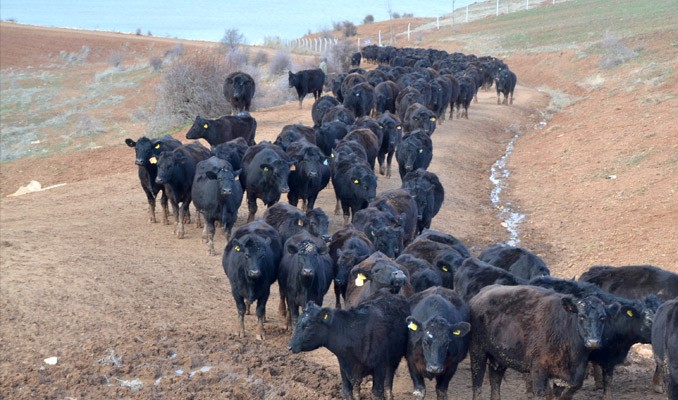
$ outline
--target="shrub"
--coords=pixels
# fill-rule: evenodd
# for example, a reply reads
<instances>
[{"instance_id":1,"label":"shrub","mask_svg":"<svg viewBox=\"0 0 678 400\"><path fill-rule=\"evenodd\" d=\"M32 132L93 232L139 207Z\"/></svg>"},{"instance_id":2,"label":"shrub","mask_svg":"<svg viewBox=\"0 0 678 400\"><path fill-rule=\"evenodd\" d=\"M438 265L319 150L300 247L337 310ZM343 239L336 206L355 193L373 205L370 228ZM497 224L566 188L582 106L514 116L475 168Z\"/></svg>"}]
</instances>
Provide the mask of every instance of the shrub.
<instances>
[{"instance_id":1,"label":"shrub","mask_svg":"<svg viewBox=\"0 0 678 400\"><path fill-rule=\"evenodd\" d=\"M338 22L334 21L332 22L333 30L336 31L341 31L343 27L343 23L342 22Z\"/></svg>"},{"instance_id":2,"label":"shrub","mask_svg":"<svg viewBox=\"0 0 678 400\"><path fill-rule=\"evenodd\" d=\"M158 88L158 100L156 104L156 121L151 121L152 128L161 131L194 119L198 114L204 117L215 118L225 114L230 107L223 96L223 83L226 76L230 73L235 71L225 57L213 51L200 51L185 56L171 64L165 71L163 78Z\"/></svg>"},{"instance_id":3,"label":"shrub","mask_svg":"<svg viewBox=\"0 0 678 400\"><path fill-rule=\"evenodd\" d=\"M327 59L328 69L328 73L341 73L350 70L351 55L359 50L358 46L352 41L340 40L338 43L331 47L325 56Z\"/></svg>"},{"instance_id":4,"label":"shrub","mask_svg":"<svg viewBox=\"0 0 678 400\"><path fill-rule=\"evenodd\" d=\"M281 49L276 51L272 59L269 64L269 73L272 75L278 75L282 74L290 69L291 65L291 60L289 51Z\"/></svg>"},{"instance_id":5,"label":"shrub","mask_svg":"<svg viewBox=\"0 0 678 400\"><path fill-rule=\"evenodd\" d=\"M343 30L344 36L347 37L356 36L357 34L357 29L355 25L352 22L348 21L344 21Z\"/></svg>"},{"instance_id":6,"label":"shrub","mask_svg":"<svg viewBox=\"0 0 678 400\"><path fill-rule=\"evenodd\" d=\"M226 53L235 49L244 43L244 36L240 33L238 29L231 28L226 30L224 35L220 41L220 50L222 53Z\"/></svg>"},{"instance_id":7,"label":"shrub","mask_svg":"<svg viewBox=\"0 0 678 400\"><path fill-rule=\"evenodd\" d=\"M159 71L162 67L163 61L161 58L157 57L152 57L149 63L149 64L152 68L154 72L155 72Z\"/></svg>"},{"instance_id":8,"label":"shrub","mask_svg":"<svg viewBox=\"0 0 678 400\"><path fill-rule=\"evenodd\" d=\"M369 14L370 15L366 15L363 20L363 24L370 24L374 22L374 18L373 15Z\"/></svg>"},{"instance_id":9,"label":"shrub","mask_svg":"<svg viewBox=\"0 0 678 400\"><path fill-rule=\"evenodd\" d=\"M251 64L255 66L261 66L262 64L266 64L269 62L269 58L268 53L262 50L258 50L254 55L252 58Z\"/></svg>"},{"instance_id":10,"label":"shrub","mask_svg":"<svg viewBox=\"0 0 678 400\"><path fill-rule=\"evenodd\" d=\"M391 15L392 18L395 19L399 19L401 17L399 13L395 12L394 11Z\"/></svg>"},{"instance_id":11,"label":"shrub","mask_svg":"<svg viewBox=\"0 0 678 400\"><path fill-rule=\"evenodd\" d=\"M125 54L123 51L119 50L120 51L115 51L110 54L108 58L109 61L111 65L117 68L118 67L122 64L125 59Z\"/></svg>"},{"instance_id":12,"label":"shrub","mask_svg":"<svg viewBox=\"0 0 678 400\"><path fill-rule=\"evenodd\" d=\"M637 52L629 48L622 40L620 36L612 33L606 33L600 43L603 51L603 55L599 63L599 67L604 69L611 68L624 63L637 56Z\"/></svg>"},{"instance_id":13,"label":"shrub","mask_svg":"<svg viewBox=\"0 0 678 400\"><path fill-rule=\"evenodd\" d=\"M141 36L142 34L142 32L140 28L137 28L136 33L137 36Z\"/></svg>"},{"instance_id":14,"label":"shrub","mask_svg":"<svg viewBox=\"0 0 678 400\"><path fill-rule=\"evenodd\" d=\"M413 18L414 16L414 14L412 13L403 13L402 16L402 18Z\"/></svg>"}]
</instances>

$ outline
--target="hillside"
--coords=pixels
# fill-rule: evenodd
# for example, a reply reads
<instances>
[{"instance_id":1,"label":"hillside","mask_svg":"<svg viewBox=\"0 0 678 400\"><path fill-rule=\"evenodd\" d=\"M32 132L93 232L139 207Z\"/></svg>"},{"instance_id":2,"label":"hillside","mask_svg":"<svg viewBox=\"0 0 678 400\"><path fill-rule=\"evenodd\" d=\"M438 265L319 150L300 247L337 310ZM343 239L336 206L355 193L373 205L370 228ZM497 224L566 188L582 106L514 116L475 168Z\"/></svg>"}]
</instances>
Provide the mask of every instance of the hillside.
<instances>
[{"instance_id":1,"label":"hillside","mask_svg":"<svg viewBox=\"0 0 678 400\"><path fill-rule=\"evenodd\" d=\"M246 316L247 338L238 338L235 307L219 257L208 257L198 229L190 227L182 241L172 235L172 227L147 223L146 200L139 186L132 150L122 143L126 137L138 138L146 133L160 77L148 63L178 45L178 41L142 36L33 27L1 22L0 27L2 150L17 152L0 164L0 352L0 392L8 398L193 398L197 399L306 398L330 399L341 395L337 359L324 349L292 356L286 348L290 335L277 311L279 296L275 284L267 308L267 342L256 342L252 334L256 318ZM510 239L500 212L508 209L526 216L516 227L520 244L545 258L554 276L575 277L594 264L653 264L677 273L678 215L678 140L675 135L677 97L675 67L678 56L675 21L678 5L670 1L575 0L443 29L419 30L409 44L399 35L397 45L425 47L500 57L517 73L519 82L513 106L497 106L494 91L479 92L479 102L471 105L468 120L445 121L434 133L434 158L430 168L441 177L447 198L432 227L458 237L476 256L485 246ZM642 348L615 375L615 399L665 399L651 389L654 364ZM258 121L257 140L273 139L284 124L311 123L309 98L300 111L296 102L252 112ZM506 169L508 176L498 206L491 201L490 170L512 144ZM471 399L469 364L462 363L450 386L449 399ZM509 370L501 391L504 399L525 399L522 376ZM395 399L411 398L412 384L403 362L395 379ZM5 197L34 179L53 189L16 197ZM574 399L603 398L589 377ZM387 21L358 27L358 36L368 37L389 27ZM316 205L328 211L334 208L334 194L330 188L322 192ZM379 177L379 192L400 186L399 179ZM213 43L181 41L187 52L213 47ZM111 61L124 48L123 68L112 68ZM331 215L331 231L341 228L342 217ZM186 126L169 133L183 141ZM242 205L236 227L245 222L246 207ZM216 249L223 248L225 237L216 235ZM58 357L57 365L46 365L44 358ZM325 306L335 303L332 295L325 296ZM430 398L435 391L432 382L427 383Z\"/></svg>"}]
</instances>

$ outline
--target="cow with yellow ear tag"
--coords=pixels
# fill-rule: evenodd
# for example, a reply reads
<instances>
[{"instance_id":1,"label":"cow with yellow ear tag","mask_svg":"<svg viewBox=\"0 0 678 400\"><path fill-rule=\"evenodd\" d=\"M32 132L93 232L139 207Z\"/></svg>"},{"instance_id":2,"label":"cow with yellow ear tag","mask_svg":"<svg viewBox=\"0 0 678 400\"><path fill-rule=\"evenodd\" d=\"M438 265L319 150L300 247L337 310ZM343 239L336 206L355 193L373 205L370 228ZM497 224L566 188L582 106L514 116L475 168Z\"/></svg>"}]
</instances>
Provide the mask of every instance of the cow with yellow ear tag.
<instances>
[{"instance_id":1,"label":"cow with yellow ear tag","mask_svg":"<svg viewBox=\"0 0 678 400\"><path fill-rule=\"evenodd\" d=\"M440 287L433 287L410 297L411 313L404 322L409 330L408 344L406 355L409 372L413 382L414 388L413 395L418 399L423 399L426 393L425 378L431 380L435 378L437 399L446 399L449 383L456 371L458 364L467 357L470 340L470 316L467 304L452 290Z\"/></svg>"},{"instance_id":2,"label":"cow with yellow ear tag","mask_svg":"<svg viewBox=\"0 0 678 400\"><path fill-rule=\"evenodd\" d=\"M165 151L171 151L180 146L181 142L167 135L157 139L150 139L144 136L135 141L130 138L125 139L125 143L130 147L135 148L135 163L138 167L138 174L140 183L143 190L146 195L149 206L149 222L156 223L155 211L157 194L162 191L161 203L163 210L163 224L169 224L168 217L168 198L164 190L164 186L155 182L158 173L157 162L161 153Z\"/></svg>"}]
</instances>

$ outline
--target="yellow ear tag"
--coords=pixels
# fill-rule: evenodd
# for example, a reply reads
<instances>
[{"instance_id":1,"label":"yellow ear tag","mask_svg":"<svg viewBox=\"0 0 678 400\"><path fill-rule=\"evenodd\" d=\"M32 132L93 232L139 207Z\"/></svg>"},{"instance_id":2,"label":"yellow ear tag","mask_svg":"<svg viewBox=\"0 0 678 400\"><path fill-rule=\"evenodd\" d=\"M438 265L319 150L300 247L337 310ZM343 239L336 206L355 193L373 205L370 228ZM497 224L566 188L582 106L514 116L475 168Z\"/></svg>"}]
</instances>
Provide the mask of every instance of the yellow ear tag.
<instances>
[{"instance_id":1,"label":"yellow ear tag","mask_svg":"<svg viewBox=\"0 0 678 400\"><path fill-rule=\"evenodd\" d=\"M452 332L453 335L458 336L462 333L461 332L460 330L456 330Z\"/></svg>"},{"instance_id":2,"label":"yellow ear tag","mask_svg":"<svg viewBox=\"0 0 678 400\"><path fill-rule=\"evenodd\" d=\"M205 130L206 129L208 128L208 124L204 124L203 126Z\"/></svg>"},{"instance_id":3,"label":"yellow ear tag","mask_svg":"<svg viewBox=\"0 0 678 400\"><path fill-rule=\"evenodd\" d=\"M448 266L444 265L443 264L442 269L444 272L448 272L449 270Z\"/></svg>"},{"instance_id":4,"label":"yellow ear tag","mask_svg":"<svg viewBox=\"0 0 678 400\"><path fill-rule=\"evenodd\" d=\"M633 317L633 311L629 309L629 311L628 309L626 313L629 317Z\"/></svg>"},{"instance_id":5,"label":"yellow ear tag","mask_svg":"<svg viewBox=\"0 0 678 400\"><path fill-rule=\"evenodd\" d=\"M408 324L408 328L413 331L416 331L418 329L418 325L416 323L412 322L411 322Z\"/></svg>"},{"instance_id":6,"label":"yellow ear tag","mask_svg":"<svg viewBox=\"0 0 678 400\"><path fill-rule=\"evenodd\" d=\"M431 122L435 122L436 120L436 118L435 117L431 117L430 120Z\"/></svg>"},{"instance_id":7,"label":"yellow ear tag","mask_svg":"<svg viewBox=\"0 0 678 400\"><path fill-rule=\"evenodd\" d=\"M269 169L268 167L264 167L263 170L267 172Z\"/></svg>"},{"instance_id":8,"label":"yellow ear tag","mask_svg":"<svg viewBox=\"0 0 678 400\"><path fill-rule=\"evenodd\" d=\"M151 157L149 160L150 163L153 164L157 164L157 158L155 157Z\"/></svg>"},{"instance_id":9,"label":"yellow ear tag","mask_svg":"<svg viewBox=\"0 0 678 400\"><path fill-rule=\"evenodd\" d=\"M357 180L352 181L355 183L353 184L359 184L360 182L360 181L356 179Z\"/></svg>"},{"instance_id":10,"label":"yellow ear tag","mask_svg":"<svg viewBox=\"0 0 678 400\"><path fill-rule=\"evenodd\" d=\"M323 319L326 320L327 320L329 316L327 315L329 314L324 314L324 315Z\"/></svg>"},{"instance_id":11,"label":"yellow ear tag","mask_svg":"<svg viewBox=\"0 0 678 400\"><path fill-rule=\"evenodd\" d=\"M367 279L365 275L361 273L359 273L356 278L355 281L355 285L358 287L360 287L364 285L364 281Z\"/></svg>"},{"instance_id":12,"label":"yellow ear tag","mask_svg":"<svg viewBox=\"0 0 678 400\"><path fill-rule=\"evenodd\" d=\"M296 166L293 164L292 164L289 169L291 170L289 171L294 171L296 170Z\"/></svg>"},{"instance_id":13,"label":"yellow ear tag","mask_svg":"<svg viewBox=\"0 0 678 400\"><path fill-rule=\"evenodd\" d=\"M236 245L234 248L235 251L240 252L240 250L241 250L239 246Z\"/></svg>"},{"instance_id":14,"label":"yellow ear tag","mask_svg":"<svg viewBox=\"0 0 678 400\"><path fill-rule=\"evenodd\" d=\"M154 146L155 149L159 149L161 146L161 144L159 143Z\"/></svg>"}]
</instances>

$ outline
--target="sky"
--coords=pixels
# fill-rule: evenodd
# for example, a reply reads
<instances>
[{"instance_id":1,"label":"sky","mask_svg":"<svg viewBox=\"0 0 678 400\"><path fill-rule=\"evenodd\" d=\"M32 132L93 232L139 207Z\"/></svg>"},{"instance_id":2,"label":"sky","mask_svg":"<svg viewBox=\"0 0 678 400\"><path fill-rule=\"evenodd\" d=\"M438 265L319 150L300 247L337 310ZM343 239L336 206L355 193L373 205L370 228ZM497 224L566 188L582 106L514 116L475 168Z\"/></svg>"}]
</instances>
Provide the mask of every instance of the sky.
<instances>
[{"instance_id":1,"label":"sky","mask_svg":"<svg viewBox=\"0 0 678 400\"><path fill-rule=\"evenodd\" d=\"M234 28L239 30L250 44L258 43L265 37L279 37L283 39L296 39L307 33L332 28L332 22L350 21L357 25L361 23L366 15L371 15L378 21L389 19L389 11L400 14L410 13L417 17L435 17L452 11L452 1L417 0L380 0L376 1L352 0L277 1L273 0L224 1L210 0L181 1L177 0L89 0L1 0L0 5L0 20L12 19L19 23L34 25L125 32L150 32L155 36L218 41L223 37L226 30ZM454 0L457 8L472 2L468 0Z\"/></svg>"}]
</instances>

